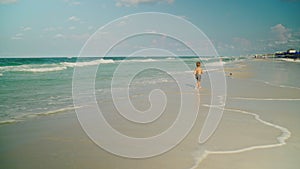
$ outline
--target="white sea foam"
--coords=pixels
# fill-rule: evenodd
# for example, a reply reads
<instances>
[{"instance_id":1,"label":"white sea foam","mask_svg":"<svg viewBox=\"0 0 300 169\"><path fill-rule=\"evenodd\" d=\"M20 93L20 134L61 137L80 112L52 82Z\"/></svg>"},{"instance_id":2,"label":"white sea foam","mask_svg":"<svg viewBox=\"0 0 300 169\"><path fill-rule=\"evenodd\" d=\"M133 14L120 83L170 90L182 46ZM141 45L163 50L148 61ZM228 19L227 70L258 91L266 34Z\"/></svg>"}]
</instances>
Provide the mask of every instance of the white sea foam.
<instances>
[{"instance_id":1,"label":"white sea foam","mask_svg":"<svg viewBox=\"0 0 300 169\"><path fill-rule=\"evenodd\" d=\"M199 58L203 61L208 61L216 58Z\"/></svg>"},{"instance_id":2,"label":"white sea foam","mask_svg":"<svg viewBox=\"0 0 300 169\"><path fill-rule=\"evenodd\" d=\"M206 62L205 67L220 67L224 66L227 62L223 62L217 61L219 62L215 62L207 63Z\"/></svg>"},{"instance_id":3,"label":"white sea foam","mask_svg":"<svg viewBox=\"0 0 300 169\"><path fill-rule=\"evenodd\" d=\"M174 60L176 58L172 57L169 57L166 59L170 60Z\"/></svg>"},{"instance_id":4,"label":"white sea foam","mask_svg":"<svg viewBox=\"0 0 300 169\"><path fill-rule=\"evenodd\" d=\"M19 120L11 119L7 120L0 121L0 125L9 124L15 123L19 122Z\"/></svg>"},{"instance_id":5,"label":"white sea foam","mask_svg":"<svg viewBox=\"0 0 300 169\"><path fill-rule=\"evenodd\" d=\"M268 85L276 87L287 88L296 89L300 90L300 88L298 87L284 85L276 84L266 81L257 80L258 82L262 82Z\"/></svg>"},{"instance_id":6,"label":"white sea foam","mask_svg":"<svg viewBox=\"0 0 300 169\"><path fill-rule=\"evenodd\" d=\"M129 62L127 63L136 62L151 62L162 61L164 60L158 60L152 59L148 58L150 59L130 59L120 60L117 62L125 62L123 63Z\"/></svg>"},{"instance_id":7,"label":"white sea foam","mask_svg":"<svg viewBox=\"0 0 300 169\"><path fill-rule=\"evenodd\" d=\"M28 65L10 66L6 66L0 67L0 70L4 72L6 71L21 72L43 72L60 71L66 69L67 69L67 67L58 65L56 64L42 64L38 65Z\"/></svg>"},{"instance_id":8,"label":"white sea foam","mask_svg":"<svg viewBox=\"0 0 300 169\"><path fill-rule=\"evenodd\" d=\"M255 119L260 122L264 124L275 128L280 130L282 133L281 135L277 137L277 139L278 143L273 144L259 145L247 147L239 149L224 151L212 151L199 149L198 151L194 153L194 165L189 169L197 169L200 164L208 155L213 154L229 154L240 153L253 150L260 149L272 148L282 146L286 144L287 144L286 141L291 135L291 133L287 128L271 123L261 119L260 116L254 113L248 112L243 110L235 109L224 109L230 111L244 114L254 116ZM204 151L203 153L201 152Z\"/></svg>"},{"instance_id":9,"label":"white sea foam","mask_svg":"<svg viewBox=\"0 0 300 169\"><path fill-rule=\"evenodd\" d=\"M260 101L258 100L262 101L264 100L267 101L300 101L300 98L258 98L242 97L234 97L230 99L246 100L256 100Z\"/></svg>"},{"instance_id":10,"label":"white sea foam","mask_svg":"<svg viewBox=\"0 0 300 169\"><path fill-rule=\"evenodd\" d=\"M60 63L64 66L69 67L76 67L91 66L101 64L106 64L113 63L115 62L111 59L106 59L108 60L103 59L99 59L99 60L90 61L86 62L64 62Z\"/></svg>"},{"instance_id":11,"label":"white sea foam","mask_svg":"<svg viewBox=\"0 0 300 169\"><path fill-rule=\"evenodd\" d=\"M92 61L84 62L65 62L54 64L31 64L12 66L4 66L0 67L0 72L1 70L0 76L4 75L2 73L7 71L16 72L34 72L39 73L44 72L61 71L67 69L68 67L72 67L79 66L79 67L86 66L90 66L94 65L103 64L114 63L114 61L110 59L107 60L101 59Z\"/></svg>"},{"instance_id":12,"label":"white sea foam","mask_svg":"<svg viewBox=\"0 0 300 169\"><path fill-rule=\"evenodd\" d=\"M202 106L207 107L217 108L221 108L221 107L225 106L225 104L215 105L202 104Z\"/></svg>"},{"instance_id":13,"label":"white sea foam","mask_svg":"<svg viewBox=\"0 0 300 169\"><path fill-rule=\"evenodd\" d=\"M56 114L69 112L70 111L80 107L76 107L70 106L71 107L67 107L63 108L50 111L37 113L28 113L18 116L17 116L12 119L11 119L0 121L0 125L6 124L10 124L19 122L24 121L27 119L31 118L35 118L39 116L45 116L52 115Z\"/></svg>"},{"instance_id":14,"label":"white sea foam","mask_svg":"<svg viewBox=\"0 0 300 169\"><path fill-rule=\"evenodd\" d=\"M67 107L63 108L51 111L38 113L35 113L35 115L40 116L45 116L55 114L62 113L73 110L77 108L80 108L78 107Z\"/></svg>"},{"instance_id":15,"label":"white sea foam","mask_svg":"<svg viewBox=\"0 0 300 169\"><path fill-rule=\"evenodd\" d=\"M141 80L137 82L133 83L136 84L148 85L151 84L157 84L171 82L173 81L167 78L155 78L157 79L145 80Z\"/></svg>"},{"instance_id":16,"label":"white sea foam","mask_svg":"<svg viewBox=\"0 0 300 169\"><path fill-rule=\"evenodd\" d=\"M28 72L46 72L59 71L67 69L67 67L45 67L43 68L32 68L20 69L17 71Z\"/></svg>"},{"instance_id":17,"label":"white sea foam","mask_svg":"<svg viewBox=\"0 0 300 169\"><path fill-rule=\"evenodd\" d=\"M279 58L281 59L276 59L282 61L291 62L300 63L300 59L296 59L295 61L295 59L287 58Z\"/></svg>"}]
</instances>

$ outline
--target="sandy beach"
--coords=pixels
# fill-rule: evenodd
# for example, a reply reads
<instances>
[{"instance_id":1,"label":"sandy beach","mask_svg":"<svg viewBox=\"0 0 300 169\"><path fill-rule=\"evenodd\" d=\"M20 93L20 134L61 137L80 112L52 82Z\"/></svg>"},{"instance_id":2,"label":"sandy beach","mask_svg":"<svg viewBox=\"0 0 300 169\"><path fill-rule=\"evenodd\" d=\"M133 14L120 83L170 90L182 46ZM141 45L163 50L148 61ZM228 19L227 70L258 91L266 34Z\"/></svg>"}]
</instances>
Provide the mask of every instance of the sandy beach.
<instances>
[{"instance_id":1,"label":"sandy beach","mask_svg":"<svg viewBox=\"0 0 300 169\"><path fill-rule=\"evenodd\" d=\"M199 111L195 124L190 132L182 142L168 152L150 158L134 159L117 156L102 149L90 140L79 124L74 109L59 113L45 116L38 115L20 122L9 124L1 124L0 129L1 136L0 141L0 161L2 169L62 168L75 169L80 168L129 169L228 169L294 169L299 167L298 160L300 153L300 135L299 118L300 89L295 86L271 84L268 80L263 81L263 77L257 73L269 73L257 68L273 63L273 60L264 61L246 60L232 63L225 66L227 93L223 117L217 129L210 139L203 144L199 144L199 136L210 106L211 93L210 84L205 74L203 78L203 89L189 93L192 99L198 99ZM148 126L142 125L128 125L126 120L122 120L122 116L107 116L109 122L116 129L125 134L137 137L148 137L159 133L168 128L176 118L177 101L175 96L180 94L172 91L172 86L166 86L168 102L173 105L165 110L167 114ZM133 97L131 101L141 109L149 108L145 95ZM109 100L102 100L98 102L102 109L112 114L117 112Z\"/></svg>"}]
</instances>

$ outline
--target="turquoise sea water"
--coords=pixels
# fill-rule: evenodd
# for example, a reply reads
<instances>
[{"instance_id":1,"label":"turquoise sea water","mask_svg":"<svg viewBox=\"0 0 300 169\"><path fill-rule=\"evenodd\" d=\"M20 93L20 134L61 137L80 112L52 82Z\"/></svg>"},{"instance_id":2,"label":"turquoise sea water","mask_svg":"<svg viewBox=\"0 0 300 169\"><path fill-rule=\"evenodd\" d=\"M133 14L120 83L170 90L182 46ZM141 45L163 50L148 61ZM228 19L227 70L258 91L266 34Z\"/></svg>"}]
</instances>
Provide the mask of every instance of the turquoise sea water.
<instances>
[{"instance_id":1,"label":"turquoise sea water","mask_svg":"<svg viewBox=\"0 0 300 169\"><path fill-rule=\"evenodd\" d=\"M124 74L118 79L118 83L125 82L131 74L129 73L131 69L135 69L137 66L146 67L154 63L162 67L168 67L173 69L175 74L181 73L184 76L191 75L196 63L194 62L199 61L199 57L184 57L180 58L162 57L134 57L130 58L120 57L108 57L103 59L95 58L0 58L0 124L13 123L25 120L32 117L67 112L73 109L72 89L73 75L75 67L89 67L99 65L95 81L95 93L98 101L104 101L110 98L110 90L113 74L121 63L126 63L128 68L128 74ZM278 61L269 65L268 61L263 65L253 64L259 73L262 69L267 74L260 74L256 80L260 80L275 85L284 85L292 87L299 87L299 74L295 73L300 71L300 63L279 62ZM143 71L135 75L134 79L130 82L130 88L133 94L138 95L141 89L145 86L161 86L166 83L174 83L174 79L168 74L163 71L156 69L148 69L147 71ZM209 65L220 64L219 58L202 58L203 66L208 71L216 71L209 68ZM233 58L223 58L222 63L229 67L237 64L230 64L242 61L247 61L247 58L235 57ZM191 69L183 72L174 68L175 63L174 61L179 59L184 62ZM208 78L205 73L202 78Z\"/></svg>"},{"instance_id":2,"label":"turquoise sea water","mask_svg":"<svg viewBox=\"0 0 300 169\"><path fill-rule=\"evenodd\" d=\"M82 58L77 62L77 58L4 58L0 59L0 119L1 123L13 123L19 121L25 120L30 117L38 115L45 115L65 112L73 108L72 89L72 81L74 69L76 67L87 67L99 65L96 81L96 92L100 94L99 99L105 99L102 96L109 92L109 88L113 73L116 68L125 58L119 57L112 58L101 59L97 58ZM127 61L132 65L139 64L146 64L150 62L166 60L166 58L157 58L153 59L149 58L132 58ZM149 83L155 83L155 79L151 80L151 77L156 76L161 72L153 71L147 76L150 80ZM194 62L198 58L188 58L186 62ZM163 78L161 78L161 83L165 82Z\"/></svg>"}]
</instances>

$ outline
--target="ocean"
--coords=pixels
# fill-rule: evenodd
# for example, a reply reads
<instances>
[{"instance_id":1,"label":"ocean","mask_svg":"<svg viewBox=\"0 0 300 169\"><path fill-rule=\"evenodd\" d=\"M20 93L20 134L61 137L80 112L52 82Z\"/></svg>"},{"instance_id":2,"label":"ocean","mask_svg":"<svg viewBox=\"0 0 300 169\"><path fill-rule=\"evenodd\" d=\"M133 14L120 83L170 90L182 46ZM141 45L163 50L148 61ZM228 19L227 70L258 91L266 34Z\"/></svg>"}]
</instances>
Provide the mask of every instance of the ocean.
<instances>
[{"instance_id":1,"label":"ocean","mask_svg":"<svg viewBox=\"0 0 300 169\"><path fill-rule=\"evenodd\" d=\"M112 75L120 63L126 62L129 68L133 68L138 65L147 67L151 63L158 63L163 67L173 67L175 62L178 58L166 57L133 57L129 58L121 57L109 57L100 59L95 57L83 58L71 58L64 57L60 58L0 58L0 124L13 123L37 116L50 115L57 113L62 113L67 112L73 109L72 88L72 80L75 67L86 67L100 65L97 73L95 90L99 100L104 100L109 98ZM132 81L131 88L140 86L142 88L146 85L159 85L163 83L169 83L173 82L171 77L162 71L151 69L135 76L134 81ZM200 58L194 57L183 57L178 59L183 61L190 67L191 71L194 69L195 63ZM219 62L218 58L202 58L203 63L210 63ZM230 62L246 58L224 58L223 62ZM122 78L125 80L128 78L129 74L123 74ZM191 74L191 72L178 72L185 73ZM131 91L138 92L136 89Z\"/></svg>"},{"instance_id":2,"label":"ocean","mask_svg":"<svg viewBox=\"0 0 300 169\"><path fill-rule=\"evenodd\" d=\"M174 67L174 61L179 59L183 61L191 70L183 72L177 72L184 75L191 74L195 66L195 62L200 60L198 57L183 57L179 58L169 57L108 57L100 59L95 57L83 58L74 58L62 57L60 58L0 58L0 124L13 123L25 120L32 117L66 112L73 109L72 86L73 75L75 67L86 67L99 65L95 84L96 96L99 101L110 99L110 90L113 74L120 63L126 63L128 68L135 68L136 66L147 67L151 63L159 64L162 67ZM273 62L250 62L252 69L255 73L255 80L271 85L294 88L300 88L300 80L299 76L300 68L299 63L274 60ZM143 71L136 75L131 83L132 92L138 95L142 91L137 89L152 85L160 86L164 83L174 83L174 79L169 75L160 70L154 69L148 69L147 71ZM222 57L222 63L230 68L240 66L232 63L249 60L249 57ZM204 57L200 59L204 64L204 69L210 65L219 64L219 58ZM129 73L121 76L125 80L130 76ZM214 71L210 67L208 71ZM124 81L118 80L122 83Z\"/></svg>"}]
</instances>

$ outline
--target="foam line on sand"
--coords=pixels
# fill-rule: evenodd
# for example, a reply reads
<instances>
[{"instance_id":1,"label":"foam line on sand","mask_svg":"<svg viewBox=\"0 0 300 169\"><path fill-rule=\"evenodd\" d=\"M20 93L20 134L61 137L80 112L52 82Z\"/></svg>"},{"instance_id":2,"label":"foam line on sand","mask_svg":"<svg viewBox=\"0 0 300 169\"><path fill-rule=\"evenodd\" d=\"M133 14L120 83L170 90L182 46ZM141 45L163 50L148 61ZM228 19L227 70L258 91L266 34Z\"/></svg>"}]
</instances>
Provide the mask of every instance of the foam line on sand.
<instances>
[{"instance_id":1,"label":"foam line on sand","mask_svg":"<svg viewBox=\"0 0 300 169\"><path fill-rule=\"evenodd\" d=\"M281 130L282 134L279 136L277 138L278 143L275 144L259 145L248 147L243 148L234 150L222 151L212 151L200 149L194 154L194 165L190 168L188 169L196 169L200 164L208 155L213 154L229 154L240 153L244 152L258 149L262 149L278 147L282 146L286 144L286 140L291 136L291 132L286 128L272 123L266 121L260 118L261 117L257 114L249 112L243 110L235 109L225 109L223 110L231 111L248 115L254 116L255 119L260 122L264 124L275 128Z\"/></svg>"},{"instance_id":2,"label":"foam line on sand","mask_svg":"<svg viewBox=\"0 0 300 169\"><path fill-rule=\"evenodd\" d=\"M254 100L263 101L261 100L270 101L300 101L300 98L252 98L248 97L250 98L246 97L234 97L230 99L245 100Z\"/></svg>"}]
</instances>

